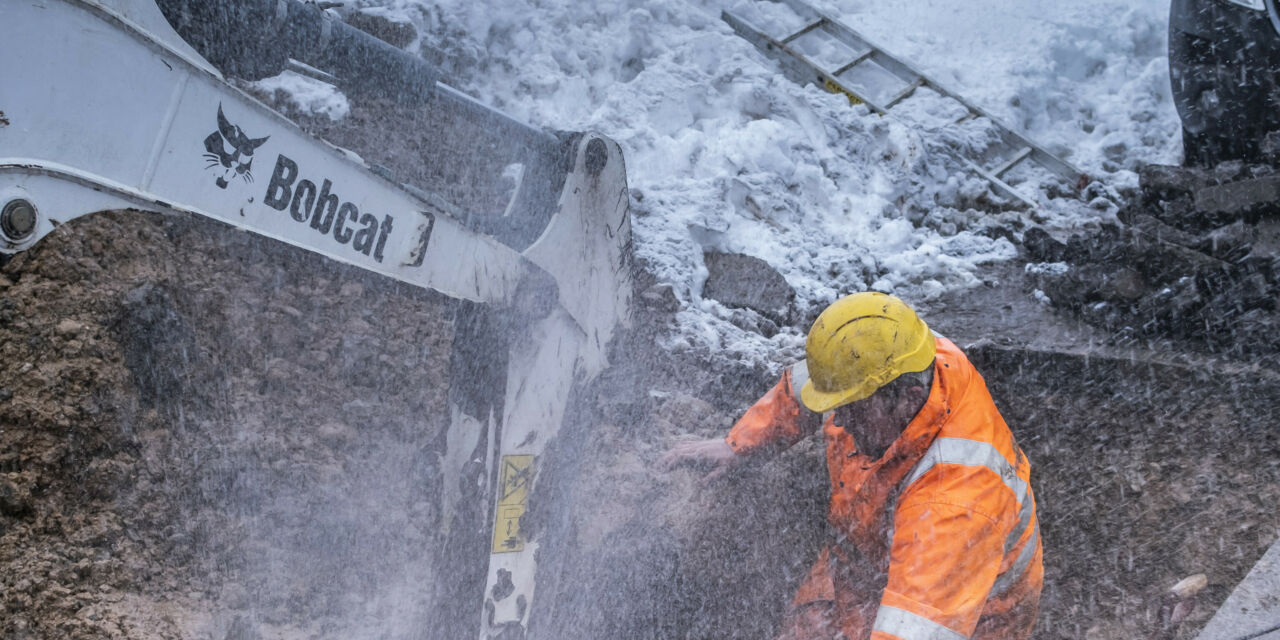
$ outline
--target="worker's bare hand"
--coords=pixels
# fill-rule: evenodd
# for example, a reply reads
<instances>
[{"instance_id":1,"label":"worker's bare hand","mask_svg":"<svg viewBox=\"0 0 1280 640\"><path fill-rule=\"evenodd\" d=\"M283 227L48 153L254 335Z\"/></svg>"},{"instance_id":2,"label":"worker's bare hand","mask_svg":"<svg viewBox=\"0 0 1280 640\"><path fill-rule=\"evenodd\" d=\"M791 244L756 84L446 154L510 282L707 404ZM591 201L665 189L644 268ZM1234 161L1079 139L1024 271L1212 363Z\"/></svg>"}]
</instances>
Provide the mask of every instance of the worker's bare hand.
<instances>
[{"instance_id":1,"label":"worker's bare hand","mask_svg":"<svg viewBox=\"0 0 1280 640\"><path fill-rule=\"evenodd\" d=\"M740 456L721 438L711 438L713 439L680 442L667 451L657 462L659 469L668 470L684 466L711 467L708 479L719 476L740 460Z\"/></svg>"}]
</instances>

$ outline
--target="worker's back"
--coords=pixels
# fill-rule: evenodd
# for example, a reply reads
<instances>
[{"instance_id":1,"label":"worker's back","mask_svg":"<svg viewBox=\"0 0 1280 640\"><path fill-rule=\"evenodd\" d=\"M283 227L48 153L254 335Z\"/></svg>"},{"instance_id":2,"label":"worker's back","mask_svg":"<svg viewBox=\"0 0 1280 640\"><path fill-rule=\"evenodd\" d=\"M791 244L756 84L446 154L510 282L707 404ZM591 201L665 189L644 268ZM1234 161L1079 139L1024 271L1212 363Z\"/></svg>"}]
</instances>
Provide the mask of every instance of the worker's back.
<instances>
[{"instance_id":1,"label":"worker's back","mask_svg":"<svg viewBox=\"0 0 1280 640\"><path fill-rule=\"evenodd\" d=\"M1030 483L1030 465L995 406L982 377L954 344L939 338L934 390L923 413L935 408L942 423L933 441L902 483L894 517L889 575L876 625L877 630L905 629L913 625L890 621L916 616L972 637L992 640L1029 637L1035 620L1044 572L1034 496ZM896 633L901 638L912 638L913 634Z\"/></svg>"}]
</instances>

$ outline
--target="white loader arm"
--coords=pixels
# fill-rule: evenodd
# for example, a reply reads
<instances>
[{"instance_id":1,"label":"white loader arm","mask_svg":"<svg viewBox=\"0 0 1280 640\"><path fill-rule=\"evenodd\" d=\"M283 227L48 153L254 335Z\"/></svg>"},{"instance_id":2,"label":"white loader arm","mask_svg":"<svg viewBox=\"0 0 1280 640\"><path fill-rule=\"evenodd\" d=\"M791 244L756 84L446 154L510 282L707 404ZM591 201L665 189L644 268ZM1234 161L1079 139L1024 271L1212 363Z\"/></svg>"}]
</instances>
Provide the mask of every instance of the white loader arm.
<instances>
[{"instance_id":1,"label":"white loader arm","mask_svg":"<svg viewBox=\"0 0 1280 640\"><path fill-rule=\"evenodd\" d=\"M0 232L0 253L15 253L32 245L60 224L87 213L112 208L184 211L208 216L393 278L477 302L507 301L520 281L530 275L531 263L494 239L473 232L371 172L345 152L304 133L297 126L224 82L207 64L152 37L133 22L98 3L4 0L0 35L9 45L0 60L0 108L7 124L0 123L0 205L9 207L8 221ZM52 27L31 29L33 23Z\"/></svg>"},{"instance_id":2,"label":"white loader arm","mask_svg":"<svg viewBox=\"0 0 1280 640\"><path fill-rule=\"evenodd\" d=\"M371 170L353 154L320 140L224 81L219 70L179 36L167 21L211 8L212 3L165 0L167 16L150 0L0 0L0 199L0 261L27 249L70 219L98 211L121 208L199 214L390 277L478 304L466 307L472 320L455 340L453 369L467 370L469 360L499 356L509 364L504 379L455 379L451 391L452 419L443 467L459 479L444 500L447 515L465 502L486 521L488 565L462 568L486 579L484 593L472 593L467 613L479 637L525 637L534 590L536 537L520 530L520 522L536 482L539 457L560 429L572 389L591 380L605 367L608 341L628 318L631 295L630 230L625 170L619 146L603 137L586 133L574 138L564 162L525 163L525 179L508 213L514 218L550 183L553 204L529 216L536 233L522 241L499 240L462 225L428 194L421 198ZM353 79L367 81L346 56L311 47L315 39L384 56L386 45L354 32L315 6L290 0L238 0L237 10L268 10L275 29L314 28L314 35L296 36L319 61L331 55ZM393 68L414 70L410 99L443 100L485 130L512 126L514 143L539 150L560 144L556 136L519 124L439 83L419 59L404 55ZM442 537L474 539L475 522L452 524L447 518ZM522 320L516 324L491 321L514 310Z\"/></svg>"}]
</instances>

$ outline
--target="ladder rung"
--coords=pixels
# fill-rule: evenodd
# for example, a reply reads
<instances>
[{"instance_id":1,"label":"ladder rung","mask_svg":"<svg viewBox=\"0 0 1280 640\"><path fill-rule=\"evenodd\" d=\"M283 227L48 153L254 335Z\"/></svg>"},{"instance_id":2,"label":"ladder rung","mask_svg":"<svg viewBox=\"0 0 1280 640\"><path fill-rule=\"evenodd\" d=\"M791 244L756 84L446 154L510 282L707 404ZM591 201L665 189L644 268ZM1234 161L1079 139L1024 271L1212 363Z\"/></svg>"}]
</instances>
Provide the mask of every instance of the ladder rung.
<instances>
[{"instance_id":1,"label":"ladder rung","mask_svg":"<svg viewBox=\"0 0 1280 640\"><path fill-rule=\"evenodd\" d=\"M807 25L798 31L782 39L780 42L786 44L822 26L826 22L826 18L823 17Z\"/></svg>"},{"instance_id":2,"label":"ladder rung","mask_svg":"<svg viewBox=\"0 0 1280 640\"><path fill-rule=\"evenodd\" d=\"M861 54L852 60L831 73L832 77L837 77L864 61L872 57L877 51L873 48Z\"/></svg>"},{"instance_id":3,"label":"ladder rung","mask_svg":"<svg viewBox=\"0 0 1280 640\"><path fill-rule=\"evenodd\" d=\"M1009 170L1023 160L1029 157L1033 151L1031 147L1023 147L1010 159L992 171L993 176L1001 177Z\"/></svg>"},{"instance_id":4,"label":"ladder rung","mask_svg":"<svg viewBox=\"0 0 1280 640\"><path fill-rule=\"evenodd\" d=\"M910 96L915 90L924 85L926 81L923 77L918 77L883 105L886 110L894 106L894 105Z\"/></svg>"},{"instance_id":5,"label":"ladder rung","mask_svg":"<svg viewBox=\"0 0 1280 640\"><path fill-rule=\"evenodd\" d=\"M1036 202L1026 197L1004 181L999 177L987 171L972 161L964 157L953 151L956 157L973 171L988 181L999 191L1022 202L1032 208L1036 208L1038 206Z\"/></svg>"}]
</instances>

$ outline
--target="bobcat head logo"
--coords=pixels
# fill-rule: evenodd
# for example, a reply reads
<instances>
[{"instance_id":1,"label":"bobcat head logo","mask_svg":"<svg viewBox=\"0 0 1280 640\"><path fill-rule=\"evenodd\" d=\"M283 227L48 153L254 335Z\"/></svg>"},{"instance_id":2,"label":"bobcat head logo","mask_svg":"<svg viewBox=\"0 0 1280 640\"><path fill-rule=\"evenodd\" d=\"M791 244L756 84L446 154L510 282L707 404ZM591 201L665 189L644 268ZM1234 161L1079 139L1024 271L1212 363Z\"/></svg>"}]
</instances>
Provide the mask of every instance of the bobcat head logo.
<instances>
[{"instance_id":1,"label":"bobcat head logo","mask_svg":"<svg viewBox=\"0 0 1280 640\"><path fill-rule=\"evenodd\" d=\"M205 169L215 169L219 174L216 180L217 187L224 189L228 186L228 179L238 176L248 183L253 181L251 170L254 151L268 140L270 136L254 139L248 138L239 126L231 124L224 115L221 105L219 105L217 116L218 129L205 138L204 145L207 152L204 157L208 163Z\"/></svg>"}]
</instances>

